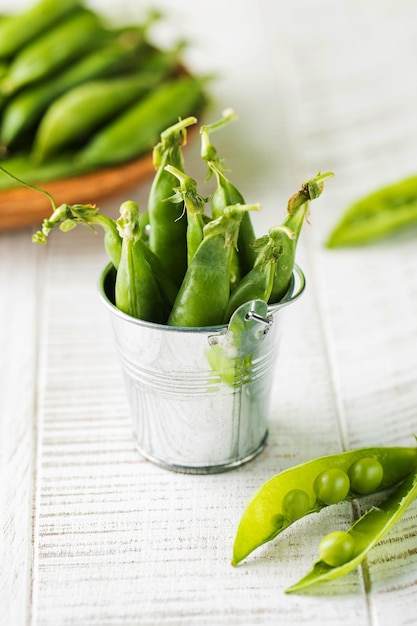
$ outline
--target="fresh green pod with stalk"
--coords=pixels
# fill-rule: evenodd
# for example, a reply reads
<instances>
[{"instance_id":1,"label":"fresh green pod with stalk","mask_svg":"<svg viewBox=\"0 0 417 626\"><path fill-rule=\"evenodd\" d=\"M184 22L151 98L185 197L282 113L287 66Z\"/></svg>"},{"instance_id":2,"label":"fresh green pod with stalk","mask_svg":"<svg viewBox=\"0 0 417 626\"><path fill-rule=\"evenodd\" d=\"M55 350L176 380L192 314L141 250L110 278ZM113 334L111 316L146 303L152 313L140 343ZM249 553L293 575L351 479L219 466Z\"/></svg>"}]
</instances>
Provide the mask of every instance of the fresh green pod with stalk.
<instances>
[{"instance_id":1,"label":"fresh green pod with stalk","mask_svg":"<svg viewBox=\"0 0 417 626\"><path fill-rule=\"evenodd\" d=\"M122 74L127 72L140 71L152 57L166 54L152 49L147 43L145 38L148 22L143 25L139 25L118 31L109 31L107 40L89 52L82 58L76 60L57 74L24 88L7 101L4 111L0 131L0 143L8 148L12 148L17 144L22 145L25 141L28 147L32 145L32 132L36 127L49 105L63 94L71 89L88 81ZM148 71L154 71L152 65ZM149 23L153 20L150 16Z\"/></svg>"},{"instance_id":2,"label":"fresh green pod with stalk","mask_svg":"<svg viewBox=\"0 0 417 626\"><path fill-rule=\"evenodd\" d=\"M191 116L165 129L160 136L160 140L153 149L153 163L156 170L149 193L146 219L149 225L149 246L159 259L166 272L179 287L187 270L187 248L186 244L187 224L183 202L171 201L172 192L177 180L173 174L166 170L167 165L175 167L177 171L184 171L184 165L182 147L186 144L187 128L197 122L197 118Z\"/></svg>"},{"instance_id":3,"label":"fresh green pod with stalk","mask_svg":"<svg viewBox=\"0 0 417 626\"><path fill-rule=\"evenodd\" d=\"M204 237L193 257L192 261L188 268L168 320L168 325L180 327L204 327L222 325L230 294L230 268L231 252L237 244L239 229L243 213L248 210L258 210L260 205L236 205L230 207L226 207L221 217L208 223L204 228Z\"/></svg>"},{"instance_id":4,"label":"fresh green pod with stalk","mask_svg":"<svg viewBox=\"0 0 417 626\"><path fill-rule=\"evenodd\" d=\"M197 190L197 183L193 178L171 165L166 165L164 170L179 180L179 186L173 188L174 194L167 199L171 202L179 204L184 206L187 227L186 234L187 267L189 267L196 252L203 238L203 233L205 225L204 215L205 205L208 199L201 196Z\"/></svg>"},{"instance_id":5,"label":"fresh green pod with stalk","mask_svg":"<svg viewBox=\"0 0 417 626\"><path fill-rule=\"evenodd\" d=\"M203 88L203 81L189 76L184 76L167 81L139 102L131 107L125 112L97 133L80 153L78 159L87 166L102 166L120 163L134 158L153 148L157 142L161 131L174 123L179 119L196 114L201 108L205 99Z\"/></svg>"},{"instance_id":6,"label":"fresh green pod with stalk","mask_svg":"<svg viewBox=\"0 0 417 626\"><path fill-rule=\"evenodd\" d=\"M31 41L40 36L57 23L63 20L73 11L81 6L81 2L76 0L40 0L21 13L12 15L0 23L0 58L10 58L30 43Z\"/></svg>"},{"instance_id":7,"label":"fresh green pod with stalk","mask_svg":"<svg viewBox=\"0 0 417 626\"><path fill-rule=\"evenodd\" d=\"M219 158L217 151L210 139L210 134L215 131L223 127L237 117L235 113L232 109L227 109L220 120L209 125L204 125L200 127L201 145L201 157L207 164L209 169L208 176L214 175L216 178L217 186L212 195L212 215L214 220L221 215L225 207L236 204L244 204L245 200L240 192L228 179L225 174L223 160ZM238 255L240 266L240 274L244 275L252 268L256 258L256 253L253 248L256 237L250 214L246 212L242 219L240 230L238 245Z\"/></svg>"},{"instance_id":8,"label":"fresh green pod with stalk","mask_svg":"<svg viewBox=\"0 0 417 626\"><path fill-rule=\"evenodd\" d=\"M317 584L340 577L354 570L366 557L371 549L385 537L417 497L417 464L404 480L390 495L368 510L346 531L336 531L324 537L320 543L320 557L311 570L302 579L286 589L286 593L298 593L309 589Z\"/></svg>"},{"instance_id":9,"label":"fresh green pod with stalk","mask_svg":"<svg viewBox=\"0 0 417 626\"><path fill-rule=\"evenodd\" d=\"M33 83L52 75L88 51L97 46L100 39L104 38L105 30L100 18L96 13L87 9L80 8L69 15L67 19L57 25L41 38L22 49L10 63L8 73L3 79L1 86L1 90L4 94L9 95L26 85Z\"/></svg>"},{"instance_id":10,"label":"fresh green pod with stalk","mask_svg":"<svg viewBox=\"0 0 417 626\"><path fill-rule=\"evenodd\" d=\"M295 261L296 249L303 224L309 213L309 201L317 198L321 195L323 188L323 181L327 178L334 175L330 172L322 174L318 172L317 176L303 184L300 190L293 195L289 200L287 206L287 216L282 225L286 230L287 235L283 244L283 251L278 260L276 265L274 281L269 302L272 303L278 303L288 290L291 282ZM273 236L274 228L269 231L269 235ZM282 232L280 225L277 229Z\"/></svg>"},{"instance_id":11,"label":"fresh green pod with stalk","mask_svg":"<svg viewBox=\"0 0 417 626\"><path fill-rule=\"evenodd\" d=\"M166 319L166 305L157 280L145 254L146 244L142 243L139 221L139 207L134 201L124 201L120 208L120 216L117 220L117 225L122 241L122 249L120 261L117 271L115 286L115 306L130 316L147 321L158 323L164 323Z\"/></svg>"},{"instance_id":12,"label":"fresh green pod with stalk","mask_svg":"<svg viewBox=\"0 0 417 626\"><path fill-rule=\"evenodd\" d=\"M417 462L417 448L395 446L361 448L333 455L324 456L290 468L276 475L262 485L249 502L242 515L236 534L233 550L232 564L237 565L258 547L274 539L294 522L309 514L317 512L332 504L366 495L392 487L402 481L415 469ZM360 485L353 491L351 476L361 475ZM367 469L358 472L358 464L365 461ZM374 480L375 472L371 467L377 467L378 482Z\"/></svg>"},{"instance_id":13,"label":"fresh green pod with stalk","mask_svg":"<svg viewBox=\"0 0 417 626\"><path fill-rule=\"evenodd\" d=\"M99 128L105 123L114 118L130 105L144 97L147 93L158 85L167 76L163 70L159 74L154 72L147 74L140 73L112 79L90 81L67 92L51 104L42 119L35 135L32 156L35 161L40 162L45 160L58 153L80 145Z\"/></svg>"}]
</instances>

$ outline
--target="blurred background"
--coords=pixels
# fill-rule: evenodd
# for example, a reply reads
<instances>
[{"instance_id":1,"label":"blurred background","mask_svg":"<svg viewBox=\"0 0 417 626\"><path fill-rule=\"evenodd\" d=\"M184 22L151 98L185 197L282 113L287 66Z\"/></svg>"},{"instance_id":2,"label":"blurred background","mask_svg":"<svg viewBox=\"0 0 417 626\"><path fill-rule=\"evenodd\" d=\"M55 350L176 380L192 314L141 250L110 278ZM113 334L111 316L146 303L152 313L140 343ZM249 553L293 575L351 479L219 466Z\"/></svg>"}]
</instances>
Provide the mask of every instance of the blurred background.
<instances>
[{"instance_id":1,"label":"blurred background","mask_svg":"<svg viewBox=\"0 0 417 626\"><path fill-rule=\"evenodd\" d=\"M414 67L417 44L415 35L417 6L410 0L346 0L336 3L329 0L317 0L314 4L305 0L261 0L255 3L248 0L197 2L161 0L152 4L122 0L116 3L105 0L90 0L87 4L105 15L113 25L134 23L143 18L150 7L160 9L165 17L152 27L150 38L160 46L168 48L183 37L190 43L184 53L185 62L193 73L205 75L213 73L216 77L210 84L211 103L204 116L207 122L215 120L226 107L234 107L240 122L230 124L227 130L216 135L216 143L226 158L235 181L248 201L260 201L264 208L262 214L255 217L262 229L264 217L270 224L268 213L273 215L278 205L283 211L287 198L299 184L319 171L333 170L337 178L329 184L323 203L314 220L319 240L323 239L351 201L379 186L414 173L417 129L416 108L417 90ZM32 4L24 0L4 0L1 10L15 12ZM194 157L200 148L195 144L190 149L189 167L192 172L202 164ZM139 191L146 200L146 184Z\"/></svg>"}]
</instances>

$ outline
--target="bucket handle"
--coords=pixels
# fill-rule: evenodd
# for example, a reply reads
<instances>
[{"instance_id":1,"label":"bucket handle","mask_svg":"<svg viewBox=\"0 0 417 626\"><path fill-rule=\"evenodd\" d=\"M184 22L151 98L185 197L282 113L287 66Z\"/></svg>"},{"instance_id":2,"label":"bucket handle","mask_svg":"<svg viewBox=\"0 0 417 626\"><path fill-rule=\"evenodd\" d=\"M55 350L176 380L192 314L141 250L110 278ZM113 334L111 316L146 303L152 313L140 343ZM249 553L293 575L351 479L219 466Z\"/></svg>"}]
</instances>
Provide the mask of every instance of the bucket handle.
<instances>
[{"instance_id":1,"label":"bucket handle","mask_svg":"<svg viewBox=\"0 0 417 626\"><path fill-rule=\"evenodd\" d=\"M295 265L289 289L280 302L271 305L260 299L250 301L240 306L233 314L226 328L219 332L209 336L208 341L210 346L216 346L221 345L224 355L228 358L238 358L243 357L253 352L259 343L269 331L274 320L274 313L297 300L305 290L305 276L299 267Z\"/></svg>"}]
</instances>

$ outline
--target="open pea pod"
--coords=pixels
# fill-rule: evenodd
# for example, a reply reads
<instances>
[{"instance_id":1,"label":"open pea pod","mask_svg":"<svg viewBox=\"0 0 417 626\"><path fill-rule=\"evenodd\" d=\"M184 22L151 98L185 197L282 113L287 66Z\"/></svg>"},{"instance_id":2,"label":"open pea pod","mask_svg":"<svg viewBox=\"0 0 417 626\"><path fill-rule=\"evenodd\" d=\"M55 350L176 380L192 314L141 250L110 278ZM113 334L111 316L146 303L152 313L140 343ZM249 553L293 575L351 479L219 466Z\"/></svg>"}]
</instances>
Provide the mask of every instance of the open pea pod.
<instances>
[{"instance_id":1,"label":"open pea pod","mask_svg":"<svg viewBox=\"0 0 417 626\"><path fill-rule=\"evenodd\" d=\"M256 492L245 508L237 530L233 550L232 565L236 565L261 545L273 539L298 519L308 514L319 511L330 504L391 487L403 480L413 471L417 462L417 447L369 447L321 457L288 469L271 478ZM376 483L369 477L355 476L356 467L365 460L372 461L369 465L379 466L381 472L380 477Z\"/></svg>"},{"instance_id":2,"label":"open pea pod","mask_svg":"<svg viewBox=\"0 0 417 626\"><path fill-rule=\"evenodd\" d=\"M331 566L321 559L316 562L310 572L299 581L287 589L285 593L293 593L301 591L318 583L337 578L348 573L357 567L365 558L368 553L390 530L417 496L417 467L413 472L406 478L394 492L376 506L370 509L349 528L348 533L353 540L353 553L346 563L336 566Z\"/></svg>"}]
</instances>

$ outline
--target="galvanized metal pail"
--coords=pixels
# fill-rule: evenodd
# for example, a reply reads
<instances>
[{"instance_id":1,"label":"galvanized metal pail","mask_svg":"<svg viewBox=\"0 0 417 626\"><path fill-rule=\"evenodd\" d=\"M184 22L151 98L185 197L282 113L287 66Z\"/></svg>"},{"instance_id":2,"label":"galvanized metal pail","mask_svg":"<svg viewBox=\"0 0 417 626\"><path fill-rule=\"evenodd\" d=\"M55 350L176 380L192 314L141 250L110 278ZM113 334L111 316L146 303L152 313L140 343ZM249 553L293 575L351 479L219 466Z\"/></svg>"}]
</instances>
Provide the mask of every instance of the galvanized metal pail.
<instances>
[{"instance_id":1,"label":"galvanized metal pail","mask_svg":"<svg viewBox=\"0 0 417 626\"><path fill-rule=\"evenodd\" d=\"M183 472L204 474L225 471L249 461L262 451L267 440L270 397L282 323L282 309L296 300L304 290L305 280L301 269L295 266L291 287L280 303L270 306L261 300L254 300L242 306L235 312L227 326L196 328L177 328L147 322L128 316L114 306L115 270L111 264L104 269L99 282L100 297L109 310L127 390L134 431L139 451L145 458L167 469Z\"/></svg>"}]
</instances>

